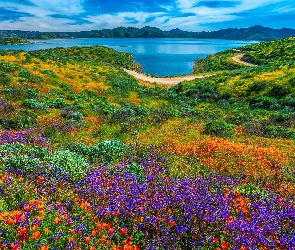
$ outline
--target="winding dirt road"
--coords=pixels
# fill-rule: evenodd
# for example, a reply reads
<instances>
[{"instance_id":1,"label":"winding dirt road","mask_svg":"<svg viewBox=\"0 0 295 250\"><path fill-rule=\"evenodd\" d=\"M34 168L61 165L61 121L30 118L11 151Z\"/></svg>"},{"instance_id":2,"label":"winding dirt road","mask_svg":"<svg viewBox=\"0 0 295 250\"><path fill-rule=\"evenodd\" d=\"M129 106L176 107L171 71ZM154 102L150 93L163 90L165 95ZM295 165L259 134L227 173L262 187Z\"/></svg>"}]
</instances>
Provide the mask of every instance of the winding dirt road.
<instances>
[{"instance_id":1,"label":"winding dirt road","mask_svg":"<svg viewBox=\"0 0 295 250\"><path fill-rule=\"evenodd\" d=\"M199 78L204 78L212 76L212 74L208 75L192 75L176 77L168 77L164 78L152 77L146 75L142 73L140 73L133 71L125 69L124 70L125 72L135 77L136 78L147 82L161 84L170 85L174 85L186 80L189 81L189 80L193 80Z\"/></svg>"},{"instance_id":2,"label":"winding dirt road","mask_svg":"<svg viewBox=\"0 0 295 250\"><path fill-rule=\"evenodd\" d=\"M233 57L232 56L232 60L236 61L237 62L248 66L257 67L258 65L253 64L243 61L242 59L244 55L245 54L240 54L238 55L237 55Z\"/></svg>"},{"instance_id":3,"label":"winding dirt road","mask_svg":"<svg viewBox=\"0 0 295 250\"><path fill-rule=\"evenodd\" d=\"M175 85L181 82L186 80L188 81L196 79L205 78L215 75L216 74L200 75L191 75L175 77L169 77L163 78L147 76L147 75L133 71L132 70L124 69L125 72L133 76L137 79L147 82L159 84L170 85ZM244 54L240 54L230 58L233 60L237 62L248 66L257 67L257 65L256 65L242 61L242 56L243 58Z\"/></svg>"}]
</instances>

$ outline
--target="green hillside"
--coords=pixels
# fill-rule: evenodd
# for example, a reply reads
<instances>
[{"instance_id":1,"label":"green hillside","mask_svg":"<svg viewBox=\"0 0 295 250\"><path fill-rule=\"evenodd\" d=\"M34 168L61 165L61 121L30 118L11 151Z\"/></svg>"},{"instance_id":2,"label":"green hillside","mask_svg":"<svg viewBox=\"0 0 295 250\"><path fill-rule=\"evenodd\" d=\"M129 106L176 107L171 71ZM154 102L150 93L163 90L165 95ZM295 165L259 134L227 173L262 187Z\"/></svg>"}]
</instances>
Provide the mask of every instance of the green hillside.
<instances>
[{"instance_id":1,"label":"green hillside","mask_svg":"<svg viewBox=\"0 0 295 250\"><path fill-rule=\"evenodd\" d=\"M170 87L139 81L124 72L123 68L140 70L140 65L133 61L132 55L103 47L88 47L58 48L31 52L19 51L0 51L0 246L4 249L188 249L289 249L295 248L295 199L295 91L294 38L266 42L221 52L196 61L195 74L212 73L211 77L186 81ZM243 59L259 65L253 68L234 61L232 57L244 53Z\"/></svg>"}]
</instances>

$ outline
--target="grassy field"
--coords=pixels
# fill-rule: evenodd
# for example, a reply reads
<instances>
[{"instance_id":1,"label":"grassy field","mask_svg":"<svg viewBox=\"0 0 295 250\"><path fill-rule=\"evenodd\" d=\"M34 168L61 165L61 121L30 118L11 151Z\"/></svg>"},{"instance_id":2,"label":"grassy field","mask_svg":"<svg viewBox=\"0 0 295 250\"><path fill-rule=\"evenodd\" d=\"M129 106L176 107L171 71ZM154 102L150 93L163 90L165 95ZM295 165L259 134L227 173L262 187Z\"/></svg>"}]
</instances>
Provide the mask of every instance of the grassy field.
<instances>
[{"instance_id":1,"label":"grassy field","mask_svg":"<svg viewBox=\"0 0 295 250\"><path fill-rule=\"evenodd\" d=\"M143 83L124 72L123 68L140 70L140 65L134 62L130 54L120 53L104 47L60 48L32 52L16 51L0 51L0 246L4 249L133 249L295 249L295 243L295 90L294 38L290 38L242 47L237 50L228 50L195 62L195 73L214 72L212 77L183 82L172 87L158 86ZM254 67L242 65L232 60L233 55L242 54L244 60L259 65Z\"/></svg>"}]
</instances>

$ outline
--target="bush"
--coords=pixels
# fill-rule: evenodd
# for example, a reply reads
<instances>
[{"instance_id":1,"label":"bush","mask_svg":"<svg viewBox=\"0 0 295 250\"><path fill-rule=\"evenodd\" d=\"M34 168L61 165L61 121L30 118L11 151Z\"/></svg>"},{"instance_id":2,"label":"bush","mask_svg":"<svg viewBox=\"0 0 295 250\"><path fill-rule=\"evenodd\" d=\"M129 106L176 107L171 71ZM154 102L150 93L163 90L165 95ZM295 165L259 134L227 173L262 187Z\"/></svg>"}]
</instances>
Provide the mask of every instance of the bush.
<instances>
[{"instance_id":1,"label":"bush","mask_svg":"<svg viewBox=\"0 0 295 250\"><path fill-rule=\"evenodd\" d=\"M273 138L279 138L281 137L286 138L290 138L295 139L295 131L289 128L286 128L281 126L269 125L264 128L264 133L266 137Z\"/></svg>"},{"instance_id":2,"label":"bush","mask_svg":"<svg viewBox=\"0 0 295 250\"><path fill-rule=\"evenodd\" d=\"M251 115L249 114L240 113L236 114L228 119L228 122L232 123L236 125L241 125L245 123L250 121L251 119Z\"/></svg>"},{"instance_id":3,"label":"bush","mask_svg":"<svg viewBox=\"0 0 295 250\"><path fill-rule=\"evenodd\" d=\"M87 146L83 143L79 143L73 142L67 147L72 151L85 157L89 157L90 160L96 160L98 159L111 162L112 161L119 160L122 156L127 150L127 148L121 141L117 140L104 140L106 141L99 142L97 145L93 146Z\"/></svg>"},{"instance_id":4,"label":"bush","mask_svg":"<svg viewBox=\"0 0 295 250\"><path fill-rule=\"evenodd\" d=\"M25 108L34 109L40 110L44 110L48 109L48 106L44 103L37 101L39 100L33 99L26 99L23 101L23 105Z\"/></svg>"},{"instance_id":5,"label":"bush","mask_svg":"<svg viewBox=\"0 0 295 250\"><path fill-rule=\"evenodd\" d=\"M83 113L82 115L79 111L75 111L75 112L70 113L67 118L69 118L72 122L76 123L80 123L84 121L84 118Z\"/></svg>"},{"instance_id":6,"label":"bush","mask_svg":"<svg viewBox=\"0 0 295 250\"><path fill-rule=\"evenodd\" d=\"M92 150L96 151L99 155L98 156L104 160L107 161L112 161L119 160L122 156L127 150L127 148L121 141L117 140L104 140L106 141L99 142L96 146L92 147Z\"/></svg>"},{"instance_id":7,"label":"bush","mask_svg":"<svg viewBox=\"0 0 295 250\"><path fill-rule=\"evenodd\" d=\"M268 84L269 83L265 81L261 81L259 82L255 82L249 87L247 91L250 92L259 92L265 89Z\"/></svg>"},{"instance_id":8,"label":"bush","mask_svg":"<svg viewBox=\"0 0 295 250\"><path fill-rule=\"evenodd\" d=\"M118 122L122 123L126 122L130 122L131 120L135 115L136 114L134 110L130 108L128 108L122 107L124 108L120 108L114 111L112 115L112 120Z\"/></svg>"},{"instance_id":9,"label":"bush","mask_svg":"<svg viewBox=\"0 0 295 250\"><path fill-rule=\"evenodd\" d=\"M139 165L135 163L132 163L126 167L126 170L130 171L128 172L135 175L136 175L137 179L138 184L139 183L141 183L145 182L144 175L144 167Z\"/></svg>"},{"instance_id":10,"label":"bush","mask_svg":"<svg viewBox=\"0 0 295 250\"><path fill-rule=\"evenodd\" d=\"M271 96L277 98L281 98L285 96L289 93L289 90L286 88L282 86L276 85L278 86L275 86L271 89L269 93L270 95Z\"/></svg>"},{"instance_id":11,"label":"bush","mask_svg":"<svg viewBox=\"0 0 295 250\"><path fill-rule=\"evenodd\" d=\"M251 108L256 109L268 109L266 110L274 109L274 105L278 104L277 103L276 99L275 99L271 97L267 97L263 96L251 100L250 103L249 102Z\"/></svg>"},{"instance_id":12,"label":"bush","mask_svg":"<svg viewBox=\"0 0 295 250\"><path fill-rule=\"evenodd\" d=\"M220 137L230 138L234 136L234 131L233 133L234 125L228 123L222 120L215 120L213 121L207 122L205 125L205 132L206 134L215 136Z\"/></svg>"},{"instance_id":13,"label":"bush","mask_svg":"<svg viewBox=\"0 0 295 250\"><path fill-rule=\"evenodd\" d=\"M59 167L60 171L61 177L69 175L73 180L77 180L80 179L85 176L88 166L86 159L74 152L68 151L70 150L64 150L56 152L52 155L51 162L49 162L55 166Z\"/></svg>"},{"instance_id":14,"label":"bush","mask_svg":"<svg viewBox=\"0 0 295 250\"><path fill-rule=\"evenodd\" d=\"M54 108L62 108L66 106L67 105L66 101L62 98L56 98L50 106Z\"/></svg>"},{"instance_id":15,"label":"bush","mask_svg":"<svg viewBox=\"0 0 295 250\"><path fill-rule=\"evenodd\" d=\"M35 127L37 123L36 118L37 118L37 114L34 112L30 110L19 110L17 113L17 127L22 129L26 128L30 128Z\"/></svg>"}]
</instances>

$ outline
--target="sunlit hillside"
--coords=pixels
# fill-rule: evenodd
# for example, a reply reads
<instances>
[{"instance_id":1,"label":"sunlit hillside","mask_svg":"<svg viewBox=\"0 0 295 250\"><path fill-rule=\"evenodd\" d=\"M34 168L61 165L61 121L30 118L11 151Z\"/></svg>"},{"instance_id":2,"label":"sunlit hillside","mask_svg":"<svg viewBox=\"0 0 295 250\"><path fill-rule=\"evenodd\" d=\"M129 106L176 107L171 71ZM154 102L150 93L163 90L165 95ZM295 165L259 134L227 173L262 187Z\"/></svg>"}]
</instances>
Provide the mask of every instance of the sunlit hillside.
<instances>
[{"instance_id":1,"label":"sunlit hillside","mask_svg":"<svg viewBox=\"0 0 295 250\"><path fill-rule=\"evenodd\" d=\"M32 52L18 51L0 51L0 60L0 246L4 249L228 249L295 249L295 243L295 90L294 37L228 50L196 61L195 74L213 73L211 77L188 81L169 87L146 83L138 80L124 72L124 68L140 71L140 65L134 62L132 55L118 52L104 47L60 48ZM234 61L232 57L244 54L242 60L258 65L251 67Z\"/></svg>"}]
</instances>

